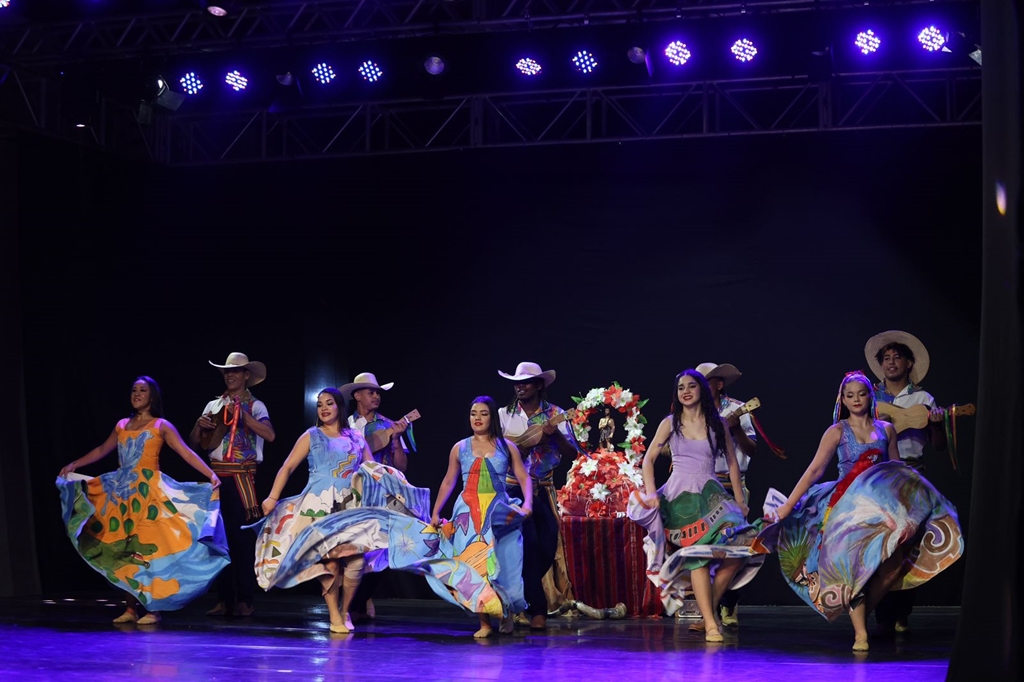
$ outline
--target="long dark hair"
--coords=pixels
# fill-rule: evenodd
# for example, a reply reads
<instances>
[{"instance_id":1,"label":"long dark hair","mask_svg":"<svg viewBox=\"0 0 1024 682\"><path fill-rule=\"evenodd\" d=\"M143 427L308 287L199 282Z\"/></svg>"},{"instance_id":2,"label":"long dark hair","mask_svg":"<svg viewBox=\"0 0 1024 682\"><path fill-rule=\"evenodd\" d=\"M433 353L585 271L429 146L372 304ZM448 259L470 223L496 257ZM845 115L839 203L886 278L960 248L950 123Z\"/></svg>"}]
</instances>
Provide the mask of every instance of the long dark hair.
<instances>
[{"instance_id":1,"label":"long dark hair","mask_svg":"<svg viewBox=\"0 0 1024 682\"><path fill-rule=\"evenodd\" d=\"M671 406L672 424L674 433L681 435L681 418L683 410L683 406L678 397L678 384L684 376L693 377L697 382L700 389L700 407L705 421L708 441L713 454L726 453L725 438L725 431L717 409L714 403L709 385L705 376L695 369L687 369L677 375L673 384L673 390Z\"/></svg>"},{"instance_id":2,"label":"long dark hair","mask_svg":"<svg viewBox=\"0 0 1024 682\"><path fill-rule=\"evenodd\" d=\"M490 416L489 437L495 441L496 449L503 451L506 455L510 454L507 448L503 434L498 413L498 408L495 401L492 397L485 395L475 397L469 407L471 411L473 405L478 404L483 404L490 410ZM471 426L469 435L473 435Z\"/></svg>"},{"instance_id":3,"label":"long dark hair","mask_svg":"<svg viewBox=\"0 0 1024 682\"><path fill-rule=\"evenodd\" d=\"M159 386L154 379L145 375L143 375L136 378L133 384L140 382L144 382L149 388L151 401L149 407L150 414L155 418L159 418L163 417L162 394ZM132 417L136 414L133 410Z\"/></svg>"},{"instance_id":4,"label":"long dark hair","mask_svg":"<svg viewBox=\"0 0 1024 682\"><path fill-rule=\"evenodd\" d=\"M332 387L328 387L318 392L317 397L326 393L334 398L339 411L339 431L344 430L348 428L347 415L346 407L343 395L337 388ZM317 409L316 416L316 427L324 426L319 417L319 412Z\"/></svg>"}]
</instances>

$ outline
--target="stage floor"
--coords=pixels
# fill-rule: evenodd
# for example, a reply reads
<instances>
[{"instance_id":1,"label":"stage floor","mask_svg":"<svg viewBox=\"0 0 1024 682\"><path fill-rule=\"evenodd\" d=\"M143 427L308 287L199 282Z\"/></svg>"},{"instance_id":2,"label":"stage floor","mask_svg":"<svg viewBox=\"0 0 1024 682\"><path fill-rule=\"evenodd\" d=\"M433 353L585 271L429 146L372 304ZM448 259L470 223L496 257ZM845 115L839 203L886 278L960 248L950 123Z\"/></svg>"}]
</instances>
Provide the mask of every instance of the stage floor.
<instances>
[{"instance_id":1,"label":"stage floor","mask_svg":"<svg viewBox=\"0 0 1024 682\"><path fill-rule=\"evenodd\" d=\"M538 633L516 628L516 634L475 641L476 619L439 600L376 600L377 619L358 626L356 634L330 634L324 603L315 596L277 592L261 596L253 618L210 618L203 613L214 604L208 596L181 611L165 613L162 623L153 626L113 625L110 621L123 611L115 596L0 600L0 680L51 680L70 675L70 679L105 680L149 679L212 680L480 680L641 680L795 681L894 682L944 680L959 612L956 607L920 607L915 610L911 633L895 638L872 638L868 654L852 653L853 632L848 618L830 624L806 607L740 606L740 628L725 629L725 644L708 644L683 621L668 618L604 621L565 617L549 619L549 631Z\"/></svg>"}]
</instances>

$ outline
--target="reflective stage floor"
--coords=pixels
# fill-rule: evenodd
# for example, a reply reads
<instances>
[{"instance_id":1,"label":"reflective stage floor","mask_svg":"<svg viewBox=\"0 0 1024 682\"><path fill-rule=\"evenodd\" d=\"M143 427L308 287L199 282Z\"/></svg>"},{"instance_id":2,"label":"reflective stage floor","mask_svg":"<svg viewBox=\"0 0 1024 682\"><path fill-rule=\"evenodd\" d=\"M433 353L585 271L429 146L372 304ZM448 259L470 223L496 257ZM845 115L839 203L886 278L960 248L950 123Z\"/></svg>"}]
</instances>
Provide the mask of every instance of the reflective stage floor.
<instances>
[{"instance_id":1,"label":"reflective stage floor","mask_svg":"<svg viewBox=\"0 0 1024 682\"><path fill-rule=\"evenodd\" d=\"M124 609L114 596L0 600L0 680L50 680L59 678L93 680L161 679L194 680L498 680L538 682L542 680L723 681L916 682L944 680L959 612L955 607L918 607L914 613L911 633L893 638L872 637L869 653L852 653L853 631L847 618L830 624L806 607L740 606L740 627L726 629L724 644L708 644L683 621L667 618L609 621L562 617L550 619L546 633L517 628L515 634L474 641L476 619L439 600L376 600L377 619L358 625L355 634L330 634L325 605L316 595L277 592L259 597L256 614L248 618L215 618L204 616L213 598L200 600L181 611L166 613L158 626L114 625L110 621Z\"/></svg>"}]
</instances>

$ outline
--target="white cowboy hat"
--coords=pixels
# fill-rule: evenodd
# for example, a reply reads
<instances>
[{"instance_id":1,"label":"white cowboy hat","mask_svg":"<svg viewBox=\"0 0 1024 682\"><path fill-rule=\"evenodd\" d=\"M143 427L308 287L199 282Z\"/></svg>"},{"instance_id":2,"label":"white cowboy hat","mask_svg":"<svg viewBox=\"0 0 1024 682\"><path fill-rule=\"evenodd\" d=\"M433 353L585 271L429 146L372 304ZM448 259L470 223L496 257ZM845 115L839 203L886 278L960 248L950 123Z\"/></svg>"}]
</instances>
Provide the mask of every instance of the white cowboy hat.
<instances>
[{"instance_id":1,"label":"white cowboy hat","mask_svg":"<svg viewBox=\"0 0 1024 682\"><path fill-rule=\"evenodd\" d=\"M743 374L733 365L728 363L724 363L720 365L714 363L706 362L698 365L695 369L708 379L713 378L719 378L723 380L725 386L728 386Z\"/></svg>"},{"instance_id":2,"label":"white cowboy hat","mask_svg":"<svg viewBox=\"0 0 1024 682\"><path fill-rule=\"evenodd\" d=\"M499 370L498 374L504 378L514 381L523 381L533 379L542 379L546 387L554 382L556 375L555 370L542 371L538 364L531 362L520 362L517 366L514 374L510 375Z\"/></svg>"},{"instance_id":3,"label":"white cowboy hat","mask_svg":"<svg viewBox=\"0 0 1024 682\"><path fill-rule=\"evenodd\" d=\"M394 386L394 382L390 382L382 385L379 384L374 374L369 372L366 372L357 374L353 381L342 386L339 389L346 401L351 399L353 393L358 390L370 388L386 391L390 390Z\"/></svg>"},{"instance_id":4,"label":"white cowboy hat","mask_svg":"<svg viewBox=\"0 0 1024 682\"><path fill-rule=\"evenodd\" d=\"M247 388L258 384L265 380L266 376L266 367L263 362L250 361L245 354L237 352L232 352L227 357L225 364L219 365L209 360L209 364L221 370L232 369L242 369L250 371L250 375L246 383Z\"/></svg>"},{"instance_id":5,"label":"white cowboy hat","mask_svg":"<svg viewBox=\"0 0 1024 682\"><path fill-rule=\"evenodd\" d=\"M880 380L884 380L885 375L876 356L879 350L885 346L894 342L903 344L909 347L914 356L913 366L909 374L910 383L918 386L923 380L928 371L930 363L929 353L921 341L913 335L899 330L889 330L872 336L865 345L865 355L868 365Z\"/></svg>"}]
</instances>

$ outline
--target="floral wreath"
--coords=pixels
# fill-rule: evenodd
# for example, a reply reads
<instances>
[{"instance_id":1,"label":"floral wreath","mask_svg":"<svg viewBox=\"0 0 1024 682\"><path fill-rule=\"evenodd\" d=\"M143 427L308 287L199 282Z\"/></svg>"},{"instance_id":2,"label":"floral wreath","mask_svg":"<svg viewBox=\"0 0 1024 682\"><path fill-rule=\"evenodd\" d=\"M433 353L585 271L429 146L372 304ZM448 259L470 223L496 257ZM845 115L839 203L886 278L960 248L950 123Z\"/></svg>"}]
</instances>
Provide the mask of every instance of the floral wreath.
<instances>
[{"instance_id":1,"label":"floral wreath","mask_svg":"<svg viewBox=\"0 0 1024 682\"><path fill-rule=\"evenodd\" d=\"M565 486L558 491L557 496L561 514L568 516L584 516L592 518L607 518L623 515L631 492L643 488L643 479L639 467L645 447L642 430L646 421L639 409L647 402L621 387L617 382L606 388L595 388L582 397L573 397L577 409L571 422L577 439L585 451L573 463L568 473ZM627 439L616 446L623 451L599 449L593 452L589 445L590 419L604 405L626 415L625 430Z\"/></svg>"},{"instance_id":2,"label":"floral wreath","mask_svg":"<svg viewBox=\"0 0 1024 682\"><path fill-rule=\"evenodd\" d=\"M614 382L609 388L592 388L585 396L572 398L576 405L576 412L572 424L577 441L582 444L589 444L590 427L589 420L596 413L599 406L608 406L626 415L625 429L627 440L617 445L627 453L627 457L633 460L639 459L646 449L644 445L643 426L648 421L640 414L640 408L646 404L648 400L640 400L639 396L626 389L622 389L618 382Z\"/></svg>"}]
</instances>

